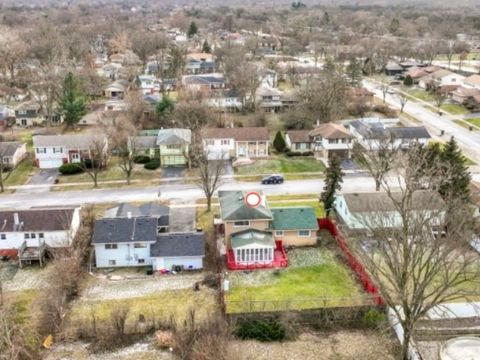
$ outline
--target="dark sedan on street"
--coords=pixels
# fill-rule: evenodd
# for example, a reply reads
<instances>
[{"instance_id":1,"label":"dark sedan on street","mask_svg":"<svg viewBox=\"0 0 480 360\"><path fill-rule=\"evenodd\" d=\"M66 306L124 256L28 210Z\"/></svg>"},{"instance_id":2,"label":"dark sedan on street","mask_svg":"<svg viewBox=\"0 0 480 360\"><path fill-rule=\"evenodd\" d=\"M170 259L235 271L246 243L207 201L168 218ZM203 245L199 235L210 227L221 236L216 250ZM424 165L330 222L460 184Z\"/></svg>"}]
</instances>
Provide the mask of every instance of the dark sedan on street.
<instances>
[{"instance_id":1,"label":"dark sedan on street","mask_svg":"<svg viewBox=\"0 0 480 360\"><path fill-rule=\"evenodd\" d=\"M263 184L280 184L284 182L284 179L282 175L271 175L264 177L261 182Z\"/></svg>"}]
</instances>

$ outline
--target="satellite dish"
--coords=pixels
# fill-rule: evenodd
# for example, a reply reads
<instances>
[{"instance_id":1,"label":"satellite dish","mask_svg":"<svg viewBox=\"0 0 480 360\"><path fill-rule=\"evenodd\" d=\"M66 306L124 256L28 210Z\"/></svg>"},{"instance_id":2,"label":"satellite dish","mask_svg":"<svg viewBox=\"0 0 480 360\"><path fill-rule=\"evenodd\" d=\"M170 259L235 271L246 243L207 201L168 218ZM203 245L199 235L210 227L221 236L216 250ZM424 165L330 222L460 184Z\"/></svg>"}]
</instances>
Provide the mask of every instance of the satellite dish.
<instances>
[{"instance_id":1,"label":"satellite dish","mask_svg":"<svg viewBox=\"0 0 480 360\"><path fill-rule=\"evenodd\" d=\"M256 207L261 204L262 200L262 199L261 195L257 192L250 192L245 195L245 202L248 206L252 207Z\"/></svg>"}]
</instances>

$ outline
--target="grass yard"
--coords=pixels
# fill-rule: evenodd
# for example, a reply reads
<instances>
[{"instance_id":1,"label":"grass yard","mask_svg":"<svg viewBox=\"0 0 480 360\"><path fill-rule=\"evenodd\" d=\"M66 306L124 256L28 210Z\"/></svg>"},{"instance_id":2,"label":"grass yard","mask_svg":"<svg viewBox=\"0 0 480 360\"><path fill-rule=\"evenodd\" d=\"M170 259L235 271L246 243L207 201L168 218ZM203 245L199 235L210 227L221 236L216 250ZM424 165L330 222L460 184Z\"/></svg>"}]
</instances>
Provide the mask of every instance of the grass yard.
<instances>
[{"instance_id":1,"label":"grass yard","mask_svg":"<svg viewBox=\"0 0 480 360\"><path fill-rule=\"evenodd\" d=\"M204 289L197 292L190 290L176 290L162 291L151 295L138 297L112 300L99 300L95 301L81 300L75 301L72 305L68 321L68 327L73 329L87 326L91 326L93 315L98 325L109 322L112 309L116 309L121 307L125 307L129 309L129 314L127 320L127 328L134 328L137 324L140 315L143 315L147 321L154 321L159 322L163 321L167 323L171 320L181 323L187 319L190 310L195 309L197 319L204 319L215 311L216 306L214 290Z\"/></svg>"},{"instance_id":2,"label":"grass yard","mask_svg":"<svg viewBox=\"0 0 480 360\"><path fill-rule=\"evenodd\" d=\"M108 164L107 169L101 172L98 177L98 181L119 180L125 180L125 174L118 164L120 160L115 157L111 157ZM161 169L153 170L145 170L142 164L136 164L132 174L132 180L149 180L160 179L161 173ZM60 183L66 184L71 183L84 182L93 183L91 177L86 173L79 173L81 174L67 175L60 175L58 178Z\"/></svg>"},{"instance_id":3,"label":"grass yard","mask_svg":"<svg viewBox=\"0 0 480 360\"><path fill-rule=\"evenodd\" d=\"M414 88L412 89L410 89L406 90L407 93L412 96L421 100L429 102L433 102L435 100L434 99L433 95L422 89Z\"/></svg>"},{"instance_id":4,"label":"grass yard","mask_svg":"<svg viewBox=\"0 0 480 360\"><path fill-rule=\"evenodd\" d=\"M227 312L277 311L291 309L304 309L326 307L351 306L364 304L368 300L347 268L335 258L335 254L324 248L317 247L290 250L288 254L289 262L289 267L278 271L263 269L247 273L238 271L230 273L228 277L231 283L230 290L226 295Z\"/></svg>"},{"instance_id":5,"label":"grass yard","mask_svg":"<svg viewBox=\"0 0 480 360\"><path fill-rule=\"evenodd\" d=\"M441 109L451 114L456 115L461 115L470 113L470 111L463 106L462 105L454 104L443 104L441 107Z\"/></svg>"},{"instance_id":6,"label":"grass yard","mask_svg":"<svg viewBox=\"0 0 480 360\"><path fill-rule=\"evenodd\" d=\"M5 186L23 185L36 170L33 164L32 160L27 158L20 163L13 171L9 178L5 182Z\"/></svg>"},{"instance_id":7,"label":"grass yard","mask_svg":"<svg viewBox=\"0 0 480 360\"><path fill-rule=\"evenodd\" d=\"M323 172L325 168L324 164L312 157L297 157L273 156L269 159L263 160L256 160L253 164L240 166L235 168L235 173L238 175L251 175L277 173L286 174L310 172Z\"/></svg>"},{"instance_id":8,"label":"grass yard","mask_svg":"<svg viewBox=\"0 0 480 360\"><path fill-rule=\"evenodd\" d=\"M469 118L471 119L466 119L467 122L478 127L480 127L480 118Z\"/></svg>"},{"instance_id":9,"label":"grass yard","mask_svg":"<svg viewBox=\"0 0 480 360\"><path fill-rule=\"evenodd\" d=\"M281 80L279 81L278 82L278 89L281 91L289 91L293 89L293 87L290 81L286 80Z\"/></svg>"}]
</instances>

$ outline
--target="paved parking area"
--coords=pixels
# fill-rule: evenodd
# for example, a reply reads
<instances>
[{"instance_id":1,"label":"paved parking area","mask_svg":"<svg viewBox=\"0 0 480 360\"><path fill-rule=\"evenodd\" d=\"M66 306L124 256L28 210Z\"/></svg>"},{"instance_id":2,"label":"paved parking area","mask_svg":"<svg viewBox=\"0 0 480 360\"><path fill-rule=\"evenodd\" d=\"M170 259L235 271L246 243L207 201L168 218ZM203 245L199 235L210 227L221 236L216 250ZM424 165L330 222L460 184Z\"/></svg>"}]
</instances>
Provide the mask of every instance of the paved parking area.
<instances>
[{"instance_id":1,"label":"paved parking area","mask_svg":"<svg viewBox=\"0 0 480 360\"><path fill-rule=\"evenodd\" d=\"M41 169L34 174L28 181L25 185L50 185L54 184L55 180L59 174L57 169ZM44 186L46 187L33 188L21 189L17 189L17 193L25 192L30 193L34 192L36 193L47 192L51 191L49 186Z\"/></svg>"},{"instance_id":2,"label":"paved parking area","mask_svg":"<svg viewBox=\"0 0 480 360\"><path fill-rule=\"evenodd\" d=\"M174 206L170 208L170 218L169 231L173 233L188 232L195 231L196 223L196 209L193 207L174 207ZM172 200L169 205L183 205L183 202L179 201Z\"/></svg>"},{"instance_id":3,"label":"paved parking area","mask_svg":"<svg viewBox=\"0 0 480 360\"><path fill-rule=\"evenodd\" d=\"M342 160L341 165L341 166L343 170L356 170L360 169L360 168L356 162L354 160L350 159L349 159Z\"/></svg>"}]
</instances>

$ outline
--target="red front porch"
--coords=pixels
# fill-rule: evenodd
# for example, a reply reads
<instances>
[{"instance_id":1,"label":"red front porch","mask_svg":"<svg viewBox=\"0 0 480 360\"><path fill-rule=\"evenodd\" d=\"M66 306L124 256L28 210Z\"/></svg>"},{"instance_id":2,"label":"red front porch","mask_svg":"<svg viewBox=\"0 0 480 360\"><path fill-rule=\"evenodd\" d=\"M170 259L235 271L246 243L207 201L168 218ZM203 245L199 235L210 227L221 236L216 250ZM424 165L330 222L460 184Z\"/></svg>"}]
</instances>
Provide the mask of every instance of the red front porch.
<instances>
[{"instance_id":1,"label":"red front porch","mask_svg":"<svg viewBox=\"0 0 480 360\"><path fill-rule=\"evenodd\" d=\"M227 265L228 269L233 270L248 270L268 268L282 268L288 266L288 261L286 253L280 240L275 241L276 245L274 252L274 258L272 262L268 263L256 263L256 262L245 264L236 263L233 250L231 248L227 252Z\"/></svg>"}]
</instances>

